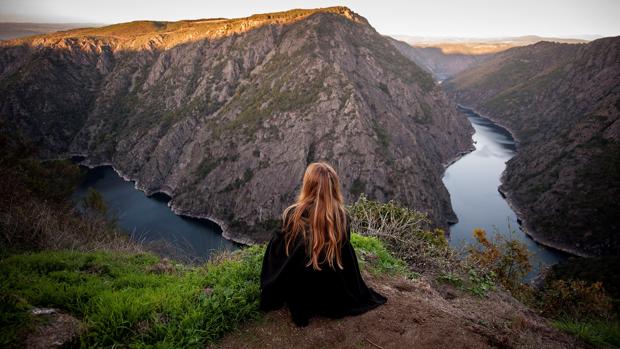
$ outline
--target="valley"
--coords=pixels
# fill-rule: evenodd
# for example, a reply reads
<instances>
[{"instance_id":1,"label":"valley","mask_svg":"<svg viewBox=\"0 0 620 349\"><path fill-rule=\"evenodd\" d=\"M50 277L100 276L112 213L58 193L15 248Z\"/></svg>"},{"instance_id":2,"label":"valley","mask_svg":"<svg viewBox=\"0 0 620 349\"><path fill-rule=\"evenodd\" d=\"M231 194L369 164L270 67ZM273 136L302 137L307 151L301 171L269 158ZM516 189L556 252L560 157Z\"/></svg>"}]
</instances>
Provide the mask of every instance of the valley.
<instances>
[{"instance_id":1,"label":"valley","mask_svg":"<svg viewBox=\"0 0 620 349\"><path fill-rule=\"evenodd\" d=\"M279 213L293 201L306 164L318 160L330 161L341 175L347 200L354 200L361 192L380 201L392 200L428 213L435 224L445 227L456 219L449 202L448 193L441 181L443 165L469 147L471 126L456 114L455 107L428 73L403 56L362 17L343 7L317 10L297 10L242 19L169 22L134 22L93 29L83 29L0 43L0 108L2 119L12 131L23 135L50 157L79 155L86 157L85 165L112 165L148 195L160 192L172 197L170 207L179 214L216 221L222 228L224 237L243 243L265 241L278 226Z\"/></svg>"},{"instance_id":2,"label":"valley","mask_svg":"<svg viewBox=\"0 0 620 349\"><path fill-rule=\"evenodd\" d=\"M24 18L22 12L56 20L69 18L117 24L0 23L0 257L0 347L141 347L218 348L288 347L433 348L563 348L620 347L620 279L618 275L620 232L620 37L592 36L609 15L599 7L563 3L549 11L517 3L468 4L417 3L411 7L361 6L367 18L344 6L234 16L277 10L264 2L240 5L198 2L189 6L153 1L112 6L108 3L91 3L88 8L21 2L1 4L4 20ZM297 291L281 282L284 309L264 311L265 273L281 251L265 242L282 229L281 212L297 200L306 167L319 160L331 164L338 174L347 212L347 234L330 235L329 242L346 249L347 268L307 274L329 286L303 296L302 302L328 302L327 315L335 308L341 275L355 275L358 291L367 294L366 283L389 300L379 307L337 320L315 315L303 329L291 322ZM299 274L302 254L295 254L279 269L285 277ZM302 234L312 251L328 235ZM334 221L335 212L314 216L313 223ZM587 33L568 37L566 23ZM473 37L422 36L449 33ZM322 206L313 198L310 215Z\"/></svg>"},{"instance_id":3,"label":"valley","mask_svg":"<svg viewBox=\"0 0 620 349\"><path fill-rule=\"evenodd\" d=\"M362 193L381 201L393 200L428 213L434 225L445 228L459 220L451 208L449 194L441 181L444 166L470 149L472 127L456 110L456 102L472 108L510 130L518 139L518 155L509 161L500 189L516 207L528 235L546 245L579 255L611 253L617 247L617 204L598 197L614 197L618 186L606 187L617 174L617 88L617 38L600 39L587 44L582 40L530 43L542 38L527 37L487 42L414 42L408 43L379 35L364 18L344 7L313 10L297 10L245 18L170 22L137 21L98 28L88 28L4 41L0 44L0 108L5 125L41 149L45 157L84 156L86 166L112 165L147 195L161 193L172 198L169 205L176 214L215 221L226 238L245 244L263 241L278 227L279 213L293 200L306 164L318 160L330 161L342 174L347 200L354 200ZM594 76L585 87L578 84L585 76ZM560 136L549 143L545 134ZM565 156L572 147L578 152ZM563 124L554 120L562 114ZM604 58L592 60L600 52ZM586 102L598 98L596 105Z\"/></svg>"},{"instance_id":4,"label":"valley","mask_svg":"<svg viewBox=\"0 0 620 349\"><path fill-rule=\"evenodd\" d=\"M516 136L518 143L517 155L509 161L500 188L519 211L528 232L534 239L546 245L584 256L618 254L620 243L618 232L620 207L615 199L619 193L620 173L619 169L620 111L620 37L595 40L587 44L565 44L542 42L533 45L511 49L498 54L488 61L456 75L441 85L456 101L473 109L508 129Z\"/></svg>"}]
</instances>

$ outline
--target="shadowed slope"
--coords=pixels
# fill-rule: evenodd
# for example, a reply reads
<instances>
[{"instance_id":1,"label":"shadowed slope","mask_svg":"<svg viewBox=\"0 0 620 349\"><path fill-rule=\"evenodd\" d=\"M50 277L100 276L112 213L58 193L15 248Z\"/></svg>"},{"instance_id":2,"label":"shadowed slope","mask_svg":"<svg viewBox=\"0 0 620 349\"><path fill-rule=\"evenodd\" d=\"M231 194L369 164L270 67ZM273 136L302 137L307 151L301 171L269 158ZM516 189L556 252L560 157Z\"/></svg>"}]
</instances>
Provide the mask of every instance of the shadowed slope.
<instances>
[{"instance_id":1,"label":"shadowed slope","mask_svg":"<svg viewBox=\"0 0 620 349\"><path fill-rule=\"evenodd\" d=\"M529 233L542 243L583 255L608 254L617 255L620 248L618 205L616 198L620 193L620 147L620 37L595 40L588 44L573 45L542 42L535 45L505 51L492 59L459 74L444 84L460 103L478 110L513 131L520 144L518 154L509 161L502 188L527 222Z\"/></svg>"},{"instance_id":2,"label":"shadowed slope","mask_svg":"<svg viewBox=\"0 0 620 349\"><path fill-rule=\"evenodd\" d=\"M172 209L187 215L209 218L221 224L226 236L245 243L264 239L276 228L281 210L292 201L307 163L323 159L333 164L341 175L348 200L364 192L379 200L395 199L405 205L427 211L439 226L455 218L449 204L448 194L440 180L444 164L468 147L470 127L464 118L457 118L454 107L434 83L431 76L402 55L359 16L344 7L324 10L296 10L284 13L254 16L238 20L187 21L171 23L139 22L3 43L0 53L0 114L13 130L24 134L52 156L75 154L85 155L91 164L110 163L147 193L163 192L172 197ZM122 35L117 31L125 25L133 29ZM204 35L197 39L192 30Z\"/></svg>"}]
</instances>

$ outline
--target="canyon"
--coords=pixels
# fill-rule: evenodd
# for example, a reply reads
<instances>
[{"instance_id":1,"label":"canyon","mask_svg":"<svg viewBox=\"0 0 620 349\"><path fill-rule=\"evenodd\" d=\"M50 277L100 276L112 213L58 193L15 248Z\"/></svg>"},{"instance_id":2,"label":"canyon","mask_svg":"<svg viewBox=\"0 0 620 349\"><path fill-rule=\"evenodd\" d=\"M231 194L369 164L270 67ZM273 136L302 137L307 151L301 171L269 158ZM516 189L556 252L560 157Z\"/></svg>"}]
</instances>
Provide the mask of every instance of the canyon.
<instances>
[{"instance_id":1,"label":"canyon","mask_svg":"<svg viewBox=\"0 0 620 349\"><path fill-rule=\"evenodd\" d=\"M582 256L603 255L616 255L620 252L619 221L620 168L620 36L595 40L587 44L567 44L547 42L507 50L448 79L443 86L456 101L475 110L510 130L518 141L518 154L508 162L500 189L524 221L525 230L536 240L544 244Z\"/></svg>"},{"instance_id":2,"label":"canyon","mask_svg":"<svg viewBox=\"0 0 620 349\"><path fill-rule=\"evenodd\" d=\"M449 195L441 181L444 165L469 149L473 130L429 73L401 54L387 39L376 32L364 18L343 7L312 10L295 10L236 19L221 19L169 22L140 21L97 28L80 29L0 42L0 119L14 136L29 140L46 158L84 156L86 165L112 165L124 178L136 181L136 186L147 194L164 193L172 198L169 204L177 214L209 219L221 225L225 237L245 244L266 240L279 225L280 212L295 199L307 163L322 160L333 164L340 175L348 202L363 193L378 201L394 200L406 206L427 212L435 225L445 227L457 219L450 206Z\"/></svg>"}]
</instances>

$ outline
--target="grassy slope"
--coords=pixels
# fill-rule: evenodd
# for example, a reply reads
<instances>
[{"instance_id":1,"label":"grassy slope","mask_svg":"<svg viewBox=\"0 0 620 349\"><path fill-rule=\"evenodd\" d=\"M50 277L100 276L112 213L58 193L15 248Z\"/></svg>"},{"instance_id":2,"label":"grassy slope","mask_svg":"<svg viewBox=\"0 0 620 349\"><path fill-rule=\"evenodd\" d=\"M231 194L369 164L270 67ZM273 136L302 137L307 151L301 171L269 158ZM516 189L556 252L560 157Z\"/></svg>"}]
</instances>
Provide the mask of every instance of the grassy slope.
<instances>
[{"instance_id":1,"label":"grassy slope","mask_svg":"<svg viewBox=\"0 0 620 349\"><path fill-rule=\"evenodd\" d=\"M35 321L27 311L33 307L54 307L81 319L86 326L79 339L81 346L89 347L112 346L116 345L138 347L155 346L168 347L199 347L218 338L243 322L258 319L262 315L258 309L259 289L259 278L264 246L254 246L201 266L174 264L149 253L50 251L12 255L0 260L0 298L2 302L2 316L0 320L0 346L12 346L33 326ZM391 256L379 239L352 234L352 242L358 253L362 267L375 274L387 274L406 273L405 263Z\"/></svg>"}]
</instances>

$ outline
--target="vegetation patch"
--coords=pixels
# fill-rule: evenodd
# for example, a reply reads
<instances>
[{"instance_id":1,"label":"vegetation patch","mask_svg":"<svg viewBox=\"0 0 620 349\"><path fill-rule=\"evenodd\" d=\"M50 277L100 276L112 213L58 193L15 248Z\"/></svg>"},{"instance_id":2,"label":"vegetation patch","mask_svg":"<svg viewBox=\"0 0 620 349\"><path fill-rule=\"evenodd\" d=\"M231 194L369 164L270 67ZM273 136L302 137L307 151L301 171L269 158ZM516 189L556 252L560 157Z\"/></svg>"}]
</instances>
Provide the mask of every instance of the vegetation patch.
<instances>
[{"instance_id":1,"label":"vegetation patch","mask_svg":"<svg viewBox=\"0 0 620 349\"><path fill-rule=\"evenodd\" d=\"M476 279L483 283L486 279L491 280L496 280L512 293L516 295L527 292L524 290L523 279L531 269L529 259L530 253L526 246L514 237L515 232L510 230L508 238L496 231L493 239L488 238L485 230L477 228L473 233L476 243L468 246L468 253L466 262L469 266L470 279ZM475 265L476 269L472 269Z\"/></svg>"},{"instance_id":2,"label":"vegetation patch","mask_svg":"<svg viewBox=\"0 0 620 349\"><path fill-rule=\"evenodd\" d=\"M372 127L374 131L378 138L379 142L382 147L383 150L385 151L389 145L391 140L390 137L389 133L374 119L372 121Z\"/></svg>"},{"instance_id":3,"label":"vegetation patch","mask_svg":"<svg viewBox=\"0 0 620 349\"><path fill-rule=\"evenodd\" d=\"M380 90L384 92L387 96L391 96L389 89L385 83L381 82L380 82L378 86Z\"/></svg>"},{"instance_id":4,"label":"vegetation patch","mask_svg":"<svg viewBox=\"0 0 620 349\"><path fill-rule=\"evenodd\" d=\"M355 250L359 261L362 267L366 267L369 272L375 275L409 275L411 278L413 274L410 273L404 261L391 255L380 240L374 237L360 235L352 231L351 238L351 243Z\"/></svg>"},{"instance_id":5,"label":"vegetation patch","mask_svg":"<svg viewBox=\"0 0 620 349\"><path fill-rule=\"evenodd\" d=\"M3 345L10 344L20 326L25 326L23 309L32 306L57 308L72 314L84 322L86 327L79 340L82 347L103 347L118 346L143 347L153 345L162 345L170 347L201 347L244 322L258 318L259 276L264 247L258 246L240 251L227 258L217 259L203 266L191 267L181 264L173 264L169 261L147 253L49 251L30 254L13 255L0 261L1 294L3 299L21 299L24 303L10 307L3 316L2 335ZM170 264L166 269L161 265Z\"/></svg>"},{"instance_id":6,"label":"vegetation patch","mask_svg":"<svg viewBox=\"0 0 620 349\"><path fill-rule=\"evenodd\" d=\"M428 124L432 123L433 117L432 119L432 114L430 106L425 102L421 100L420 105L421 113L416 113L414 117L415 122L419 123L420 124Z\"/></svg>"},{"instance_id":7,"label":"vegetation patch","mask_svg":"<svg viewBox=\"0 0 620 349\"><path fill-rule=\"evenodd\" d=\"M222 192L226 192L236 190L240 188L248 182L253 178L254 174L253 170L250 168L246 168L242 177L241 178L237 178L232 182L227 185L222 191Z\"/></svg>"},{"instance_id":8,"label":"vegetation patch","mask_svg":"<svg viewBox=\"0 0 620 349\"><path fill-rule=\"evenodd\" d=\"M352 229L363 235L379 238L394 255L403 260L417 272L421 272L432 269L437 270L451 270L458 265L457 254L449 247L443 229L430 229L430 221L425 213L403 207L392 201L384 203L369 200L365 195L361 195L356 203L348 207L352 222Z\"/></svg>"},{"instance_id":9,"label":"vegetation patch","mask_svg":"<svg viewBox=\"0 0 620 349\"><path fill-rule=\"evenodd\" d=\"M312 57L311 53L316 49L316 45L308 43L289 55L278 52L261 68L261 73L246 85L238 89L232 101L225 106L222 115L232 111L235 115L231 121L218 125L214 132L218 135L238 128L242 128L246 136L250 136L262 127L262 123L264 119L278 113L296 110L302 110L316 101L320 92L324 90L324 80L334 72L332 67L324 67L310 73L314 76L300 75L299 67L308 64L308 57Z\"/></svg>"},{"instance_id":10,"label":"vegetation patch","mask_svg":"<svg viewBox=\"0 0 620 349\"><path fill-rule=\"evenodd\" d=\"M203 347L244 322L258 319L261 315L258 306L260 290L259 279L265 245L259 245L220 256L201 266L191 266L172 262L149 253L53 251L12 255L0 260L0 298L4 300L0 337L3 346L13 345L20 330L28 327L32 319L27 310L33 307L53 307L69 313L82 320L86 327L78 340L81 347L104 347L118 346L141 347L154 346L177 347ZM352 233L351 242L357 250L360 264L373 274L404 274L408 271L404 262L392 256L378 239Z\"/></svg>"},{"instance_id":11,"label":"vegetation patch","mask_svg":"<svg viewBox=\"0 0 620 349\"><path fill-rule=\"evenodd\" d=\"M612 322L600 320L588 321L578 321L568 319L564 320L554 320L552 323L554 327L563 330L576 336L589 343L602 348L609 347L616 348L620 348L620 322Z\"/></svg>"}]
</instances>

